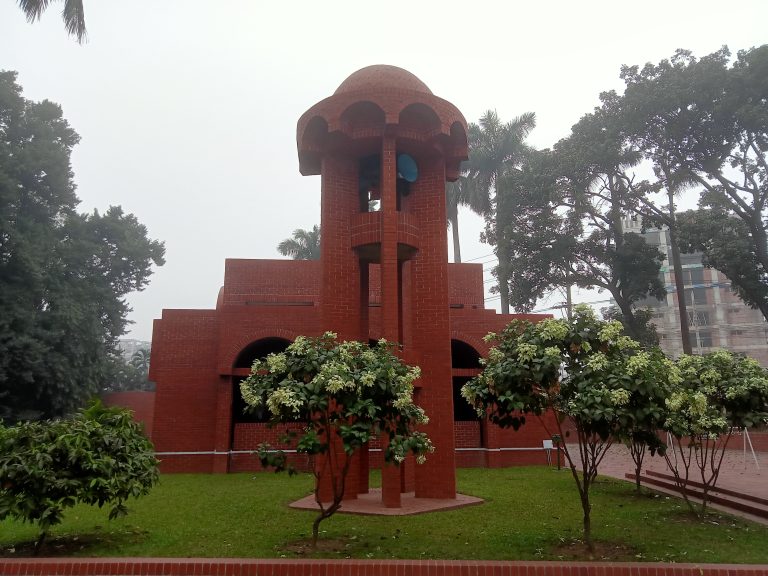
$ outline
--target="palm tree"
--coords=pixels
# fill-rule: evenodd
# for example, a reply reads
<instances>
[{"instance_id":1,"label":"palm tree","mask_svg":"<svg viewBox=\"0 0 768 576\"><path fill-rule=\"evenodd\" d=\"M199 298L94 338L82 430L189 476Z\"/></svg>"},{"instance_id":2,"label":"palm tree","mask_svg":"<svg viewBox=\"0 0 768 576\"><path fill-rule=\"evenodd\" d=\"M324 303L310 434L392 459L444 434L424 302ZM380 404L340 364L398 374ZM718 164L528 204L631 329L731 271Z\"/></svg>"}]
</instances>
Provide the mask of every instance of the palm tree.
<instances>
[{"instance_id":1,"label":"palm tree","mask_svg":"<svg viewBox=\"0 0 768 576\"><path fill-rule=\"evenodd\" d=\"M64 7L62 11L62 17L68 34L76 36L78 43L84 43L87 33L85 23L83 3L82 0L64 0ZM24 11L27 19L30 23L40 19L41 15L48 7L52 0L18 0L19 7Z\"/></svg>"},{"instance_id":2,"label":"palm tree","mask_svg":"<svg viewBox=\"0 0 768 576\"><path fill-rule=\"evenodd\" d=\"M148 374L150 361L150 349L143 348L138 350L132 355L129 363L134 367L139 370L142 374L146 376Z\"/></svg>"},{"instance_id":3,"label":"palm tree","mask_svg":"<svg viewBox=\"0 0 768 576\"><path fill-rule=\"evenodd\" d=\"M301 229L296 229L293 233L292 238L287 239L280 242L277 248L280 253L285 256L289 256L296 260L316 260L320 258L320 227L316 225L309 231Z\"/></svg>"},{"instance_id":4,"label":"palm tree","mask_svg":"<svg viewBox=\"0 0 768 576\"><path fill-rule=\"evenodd\" d=\"M465 175L460 176L458 180L446 183L446 201L448 225L451 227L453 244L454 262L461 263L461 254L458 223L458 210L459 206L465 206L477 214L482 216L488 212L490 208L488 195L478 194L476 189L468 179L465 172Z\"/></svg>"},{"instance_id":5,"label":"palm tree","mask_svg":"<svg viewBox=\"0 0 768 576\"><path fill-rule=\"evenodd\" d=\"M475 205L483 210L482 214L489 223L496 245L496 254L498 259L497 276L502 313L509 314L509 267L508 246L504 239L504 193L501 185L505 175L516 169L531 149L524 141L535 125L535 113L528 112L507 123L502 123L495 111L489 110L480 119L478 124L469 124L469 160L467 177L475 199Z\"/></svg>"}]
</instances>

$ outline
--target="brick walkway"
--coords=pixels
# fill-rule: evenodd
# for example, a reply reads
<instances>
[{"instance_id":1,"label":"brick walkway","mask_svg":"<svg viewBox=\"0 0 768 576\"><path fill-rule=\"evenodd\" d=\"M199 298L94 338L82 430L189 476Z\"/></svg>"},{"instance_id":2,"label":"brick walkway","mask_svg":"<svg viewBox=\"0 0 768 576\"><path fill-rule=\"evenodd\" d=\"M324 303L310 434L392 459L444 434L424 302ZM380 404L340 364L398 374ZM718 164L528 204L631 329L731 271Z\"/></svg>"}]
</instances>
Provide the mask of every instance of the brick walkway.
<instances>
[{"instance_id":1,"label":"brick walkway","mask_svg":"<svg viewBox=\"0 0 768 576\"><path fill-rule=\"evenodd\" d=\"M741 444L741 437L736 437L729 442L730 449L726 451L717 484L720 487L763 498L768 498L768 453L762 452L756 452L759 468L757 468L748 447L745 459ZM599 467L599 472L604 475L624 479L626 473L634 473L634 464L627 448L622 445L614 445ZM651 470L664 473L669 473L665 459L658 457L646 457L643 467L644 471ZM691 480L699 480L692 469L691 474Z\"/></svg>"}]
</instances>

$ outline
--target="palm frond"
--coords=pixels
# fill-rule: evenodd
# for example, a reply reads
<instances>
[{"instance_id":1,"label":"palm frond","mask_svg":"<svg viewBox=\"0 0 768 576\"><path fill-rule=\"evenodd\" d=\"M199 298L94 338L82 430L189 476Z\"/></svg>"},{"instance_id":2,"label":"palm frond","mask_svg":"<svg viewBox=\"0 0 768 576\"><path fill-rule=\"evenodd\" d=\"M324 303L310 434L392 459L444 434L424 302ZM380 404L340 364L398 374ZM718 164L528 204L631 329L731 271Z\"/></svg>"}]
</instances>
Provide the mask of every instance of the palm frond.
<instances>
[{"instance_id":1,"label":"palm frond","mask_svg":"<svg viewBox=\"0 0 768 576\"><path fill-rule=\"evenodd\" d=\"M84 13L84 8L82 0L64 0L64 7L62 11L62 17L64 21L65 28L68 34L76 37L77 41L82 44L87 38L87 34ZM43 12L50 6L52 0L18 0L18 5L25 14L27 20L31 23L41 18Z\"/></svg>"},{"instance_id":2,"label":"palm frond","mask_svg":"<svg viewBox=\"0 0 768 576\"><path fill-rule=\"evenodd\" d=\"M84 14L84 9L82 0L65 0L64 8L62 12L62 16L64 21L65 28L70 36L75 36L78 42L82 44L86 39L86 28Z\"/></svg>"},{"instance_id":3,"label":"palm frond","mask_svg":"<svg viewBox=\"0 0 768 576\"><path fill-rule=\"evenodd\" d=\"M40 19L42 14L47 8L51 0L18 0L19 6L25 14L27 19L30 23Z\"/></svg>"}]
</instances>

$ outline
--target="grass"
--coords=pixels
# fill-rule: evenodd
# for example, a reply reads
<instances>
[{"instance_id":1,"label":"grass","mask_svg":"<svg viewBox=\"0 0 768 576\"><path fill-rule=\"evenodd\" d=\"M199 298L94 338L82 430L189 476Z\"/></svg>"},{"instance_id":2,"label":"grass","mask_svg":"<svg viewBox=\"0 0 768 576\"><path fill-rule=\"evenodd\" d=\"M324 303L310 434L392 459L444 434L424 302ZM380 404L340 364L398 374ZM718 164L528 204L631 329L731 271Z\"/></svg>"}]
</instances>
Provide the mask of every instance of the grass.
<instances>
[{"instance_id":1,"label":"grass","mask_svg":"<svg viewBox=\"0 0 768 576\"><path fill-rule=\"evenodd\" d=\"M289 544L310 536L313 512L289 509L286 504L311 492L311 477L267 474L165 475L149 496L131 503L129 516L109 522L105 510L77 506L66 513L65 522L53 530L47 554L62 553L81 556L296 557ZM401 517L375 517L338 514L321 525L321 538L338 545L316 553L319 557L555 560L570 557L581 534L581 509L571 473L536 466L501 469L464 469L458 471L459 491L486 499L484 504L453 511ZM597 554L620 560L695 562L768 563L768 527L715 513L702 521L689 516L682 501L648 492L636 496L633 484L602 477L593 489L593 537L601 543ZM36 527L7 521L0 524L0 555L12 555L23 549L19 544L35 540Z\"/></svg>"}]
</instances>

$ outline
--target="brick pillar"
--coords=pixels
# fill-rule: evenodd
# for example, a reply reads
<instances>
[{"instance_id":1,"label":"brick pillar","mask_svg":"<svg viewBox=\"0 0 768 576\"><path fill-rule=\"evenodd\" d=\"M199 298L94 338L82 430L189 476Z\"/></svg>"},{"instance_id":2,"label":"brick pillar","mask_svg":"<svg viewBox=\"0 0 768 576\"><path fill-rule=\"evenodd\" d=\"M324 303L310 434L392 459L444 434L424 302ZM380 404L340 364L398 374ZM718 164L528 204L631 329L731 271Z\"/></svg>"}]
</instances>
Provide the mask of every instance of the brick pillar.
<instances>
[{"instance_id":1,"label":"brick pillar","mask_svg":"<svg viewBox=\"0 0 768 576\"><path fill-rule=\"evenodd\" d=\"M337 333L340 340L350 340L361 339L360 329L361 303L361 275L359 259L351 247L350 221L355 214L359 213L358 180L358 169L357 160L353 158L341 158L328 156L323 159L321 220L323 233L321 239L322 278L321 295L321 327L323 331L331 330Z\"/></svg>"},{"instance_id":2,"label":"brick pillar","mask_svg":"<svg viewBox=\"0 0 768 576\"><path fill-rule=\"evenodd\" d=\"M355 158L327 155L322 162L322 195L321 220L323 233L321 239L322 278L321 295L321 330L336 332L340 341L347 340L367 340L367 333L362 335L363 299L361 295L361 284L367 283L367 274L363 274L357 254L351 248L350 220L360 211L358 192L358 164ZM353 462L348 473L344 499L357 498L360 472ZM320 496L326 501L332 498L330 478L320 478ZM340 466L344 456L340 440L336 437L333 447L336 465ZM323 462L324 456L317 456L316 466L331 465ZM367 298L365 298L365 313L367 316Z\"/></svg>"},{"instance_id":3,"label":"brick pillar","mask_svg":"<svg viewBox=\"0 0 768 576\"><path fill-rule=\"evenodd\" d=\"M381 297L382 331L383 337L389 341L399 342L401 337L400 326L401 305L400 300L401 295L400 268L398 262L398 251L396 193L396 158L395 139L390 136L384 136L382 143L381 164L382 226L381 257L380 261L381 279ZM400 507L400 467L393 463L384 463L382 470L382 499L386 507ZM381 442L388 442L388 438L384 437Z\"/></svg>"},{"instance_id":4,"label":"brick pillar","mask_svg":"<svg viewBox=\"0 0 768 576\"><path fill-rule=\"evenodd\" d=\"M229 470L229 451L231 447L232 427L232 377L228 376L220 376L217 386L217 399L214 449L216 453L213 460L213 473L227 473Z\"/></svg>"},{"instance_id":5,"label":"brick pillar","mask_svg":"<svg viewBox=\"0 0 768 576\"><path fill-rule=\"evenodd\" d=\"M410 201L420 229L420 248L411 264L411 290L413 301L413 338L422 371L418 400L431 421L423 428L435 445L435 452L428 455L426 463L416 467L416 497L437 498L455 498L455 444L453 422L453 409L447 266L448 259L445 229L446 214L445 199L445 167L442 159L420 157L419 162L419 177L412 187Z\"/></svg>"}]
</instances>

